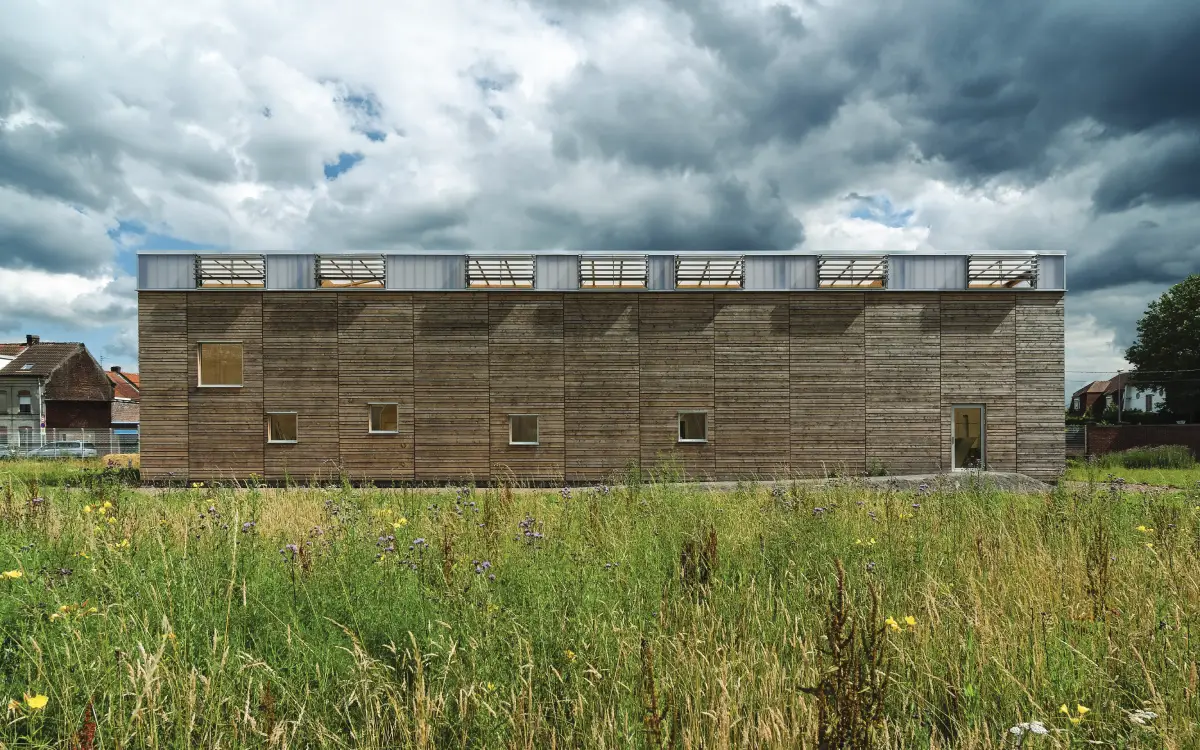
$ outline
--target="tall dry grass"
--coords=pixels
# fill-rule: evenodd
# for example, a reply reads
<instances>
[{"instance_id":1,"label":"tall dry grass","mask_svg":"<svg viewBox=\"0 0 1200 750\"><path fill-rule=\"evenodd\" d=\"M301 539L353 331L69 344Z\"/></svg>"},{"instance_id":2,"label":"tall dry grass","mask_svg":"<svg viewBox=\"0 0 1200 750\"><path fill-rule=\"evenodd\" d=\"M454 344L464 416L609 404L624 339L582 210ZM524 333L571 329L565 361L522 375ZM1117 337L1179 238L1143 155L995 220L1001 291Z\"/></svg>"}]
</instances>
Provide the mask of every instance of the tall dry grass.
<instances>
[{"instance_id":1,"label":"tall dry grass","mask_svg":"<svg viewBox=\"0 0 1200 750\"><path fill-rule=\"evenodd\" d=\"M141 490L111 482L38 489L12 478L0 491L0 569L22 575L0 580L0 697L16 701L0 733L3 746L128 747L816 747L820 736L828 746L999 748L1086 746L1185 748L1200 746L1196 631L1200 595L1200 497L1189 491L1140 495L1113 483L1039 495L1005 495L982 486L965 491L874 492L849 481L832 487L742 485L730 493L666 484L556 491L204 488ZM1012 733L1012 726L1041 721L1049 734ZM25 695L49 697L42 710L25 703Z\"/></svg>"}]
</instances>

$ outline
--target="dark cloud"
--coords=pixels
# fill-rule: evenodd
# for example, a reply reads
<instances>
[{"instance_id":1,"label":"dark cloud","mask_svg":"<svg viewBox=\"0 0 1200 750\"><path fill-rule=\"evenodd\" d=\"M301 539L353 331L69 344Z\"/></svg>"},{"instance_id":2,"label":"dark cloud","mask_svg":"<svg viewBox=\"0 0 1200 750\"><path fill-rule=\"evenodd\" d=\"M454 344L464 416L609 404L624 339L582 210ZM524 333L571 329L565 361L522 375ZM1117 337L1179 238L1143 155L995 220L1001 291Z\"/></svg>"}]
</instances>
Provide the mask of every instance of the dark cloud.
<instances>
[{"instance_id":1,"label":"dark cloud","mask_svg":"<svg viewBox=\"0 0 1200 750\"><path fill-rule=\"evenodd\" d=\"M1200 201L1200 130L1179 139L1170 139L1158 144L1148 152L1140 152L1124 163L1116 165L1106 174L1093 194L1093 203L1096 210L1102 213L1123 211L1148 203L1162 204Z\"/></svg>"},{"instance_id":2,"label":"dark cloud","mask_svg":"<svg viewBox=\"0 0 1200 750\"><path fill-rule=\"evenodd\" d=\"M712 185L704 195L702 205L690 208L663 195L652 201L640 203L636 210L600 220L578 210L551 203L532 206L526 210L527 216L540 225L537 231L544 236L546 246L578 247L593 250L613 250L683 252L736 252L750 249L779 250L796 248L804 241L804 228L770 186L760 194L753 194L748 186L733 180L723 180Z\"/></svg>"},{"instance_id":3,"label":"dark cloud","mask_svg":"<svg viewBox=\"0 0 1200 750\"><path fill-rule=\"evenodd\" d=\"M1192 0L1148 0L1138 3L941 0L738 3L726 0L532 0L540 20L522 11L504 23L540 25L524 39L562 43L515 54L501 44L470 47L448 63L430 36L428 68L390 68L389 50L312 48L313 28L278 45L262 36L245 8L196 37L164 24L163 39L92 75L55 33L33 34L53 20L26 8L11 26L31 33L0 33L0 266L94 273L113 260L107 229L135 218L163 233L187 225L186 237L250 248L548 248L687 251L793 248L804 243L827 211L868 219L884 242L917 224L929 227L927 243L938 248L1032 249L1050 242L1069 251L1070 284L1083 293L1071 315L1089 314L1126 329L1140 298L1200 267L1200 148L1200 4ZM1015 195L1045 198L1017 217L998 210ZM579 63L565 75L554 66L574 57ZM1105 295L1126 301L1100 311Z\"/></svg>"},{"instance_id":4,"label":"dark cloud","mask_svg":"<svg viewBox=\"0 0 1200 750\"><path fill-rule=\"evenodd\" d=\"M1070 289L1081 292L1118 288L1137 282L1147 282L1164 286L1176 283L1191 274L1200 273L1200 218L1177 218L1166 225L1148 221L1138 223L1124 232L1109 245L1086 257L1074 258L1068 257L1068 277Z\"/></svg>"}]
</instances>

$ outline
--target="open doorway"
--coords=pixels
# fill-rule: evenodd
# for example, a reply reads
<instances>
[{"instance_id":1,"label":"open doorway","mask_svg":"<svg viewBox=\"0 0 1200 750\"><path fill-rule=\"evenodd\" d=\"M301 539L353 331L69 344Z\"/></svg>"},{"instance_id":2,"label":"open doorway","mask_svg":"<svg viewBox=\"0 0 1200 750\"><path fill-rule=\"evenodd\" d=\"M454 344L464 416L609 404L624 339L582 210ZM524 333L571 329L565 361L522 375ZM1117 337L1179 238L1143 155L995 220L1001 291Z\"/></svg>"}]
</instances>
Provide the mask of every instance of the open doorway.
<instances>
[{"instance_id":1,"label":"open doorway","mask_svg":"<svg viewBox=\"0 0 1200 750\"><path fill-rule=\"evenodd\" d=\"M986 467L986 448L984 422L984 407L980 405L953 406L952 449L953 469L981 469Z\"/></svg>"}]
</instances>

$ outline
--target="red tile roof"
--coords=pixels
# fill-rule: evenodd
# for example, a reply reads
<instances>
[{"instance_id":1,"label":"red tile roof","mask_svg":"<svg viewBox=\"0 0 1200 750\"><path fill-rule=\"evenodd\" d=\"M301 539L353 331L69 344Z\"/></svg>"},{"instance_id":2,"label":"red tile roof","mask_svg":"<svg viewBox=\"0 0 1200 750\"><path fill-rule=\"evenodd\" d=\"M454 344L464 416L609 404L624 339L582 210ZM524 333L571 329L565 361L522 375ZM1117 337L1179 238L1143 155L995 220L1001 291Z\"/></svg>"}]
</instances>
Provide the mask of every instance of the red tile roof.
<instances>
[{"instance_id":1,"label":"red tile roof","mask_svg":"<svg viewBox=\"0 0 1200 750\"><path fill-rule=\"evenodd\" d=\"M140 392L136 385L137 379L137 373L112 372L110 369L106 374L109 380L114 385L114 398L135 401L140 400Z\"/></svg>"},{"instance_id":2,"label":"red tile roof","mask_svg":"<svg viewBox=\"0 0 1200 750\"><path fill-rule=\"evenodd\" d=\"M26 347L26 345L22 343L0 343L0 356L14 357L21 353Z\"/></svg>"}]
</instances>

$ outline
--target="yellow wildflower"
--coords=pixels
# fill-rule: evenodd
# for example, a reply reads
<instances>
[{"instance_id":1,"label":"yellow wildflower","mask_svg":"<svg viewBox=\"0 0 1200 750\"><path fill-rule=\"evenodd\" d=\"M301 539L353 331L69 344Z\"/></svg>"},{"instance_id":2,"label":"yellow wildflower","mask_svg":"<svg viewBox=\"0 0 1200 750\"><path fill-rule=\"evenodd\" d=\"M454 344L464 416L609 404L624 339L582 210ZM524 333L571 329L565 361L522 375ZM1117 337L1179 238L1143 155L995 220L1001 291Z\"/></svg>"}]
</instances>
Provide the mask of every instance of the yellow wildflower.
<instances>
[{"instance_id":1,"label":"yellow wildflower","mask_svg":"<svg viewBox=\"0 0 1200 750\"><path fill-rule=\"evenodd\" d=\"M397 521L393 523L393 527L398 529L405 526L408 524L408 519L402 516Z\"/></svg>"},{"instance_id":2,"label":"yellow wildflower","mask_svg":"<svg viewBox=\"0 0 1200 750\"><path fill-rule=\"evenodd\" d=\"M33 696L26 694L24 696L25 702L29 707L35 710L39 710L45 707L48 702L48 696L41 694L37 694Z\"/></svg>"},{"instance_id":3,"label":"yellow wildflower","mask_svg":"<svg viewBox=\"0 0 1200 750\"><path fill-rule=\"evenodd\" d=\"M1148 549L1152 549L1154 548L1154 544L1152 543L1146 543L1145 545Z\"/></svg>"},{"instance_id":4,"label":"yellow wildflower","mask_svg":"<svg viewBox=\"0 0 1200 750\"><path fill-rule=\"evenodd\" d=\"M495 690L495 686L493 682L488 682L486 685L486 689L488 692L492 692Z\"/></svg>"},{"instance_id":5,"label":"yellow wildflower","mask_svg":"<svg viewBox=\"0 0 1200 750\"><path fill-rule=\"evenodd\" d=\"M574 651L570 649L565 649L564 654L568 662L573 662L577 656Z\"/></svg>"},{"instance_id":6,"label":"yellow wildflower","mask_svg":"<svg viewBox=\"0 0 1200 750\"><path fill-rule=\"evenodd\" d=\"M1065 703L1059 706L1059 713L1066 715L1069 715L1069 709Z\"/></svg>"},{"instance_id":7,"label":"yellow wildflower","mask_svg":"<svg viewBox=\"0 0 1200 750\"><path fill-rule=\"evenodd\" d=\"M102 506L105 509L110 509L113 507L111 502L109 501L105 501Z\"/></svg>"},{"instance_id":8,"label":"yellow wildflower","mask_svg":"<svg viewBox=\"0 0 1200 750\"><path fill-rule=\"evenodd\" d=\"M885 623L890 629L895 630L899 630L900 628L898 622L892 617L890 616L886 618Z\"/></svg>"},{"instance_id":9,"label":"yellow wildflower","mask_svg":"<svg viewBox=\"0 0 1200 750\"><path fill-rule=\"evenodd\" d=\"M905 617L905 621L909 628L915 628L917 623L915 618L910 615Z\"/></svg>"},{"instance_id":10,"label":"yellow wildflower","mask_svg":"<svg viewBox=\"0 0 1200 750\"><path fill-rule=\"evenodd\" d=\"M1081 704L1077 704L1076 710L1081 716L1089 712L1090 710L1089 708Z\"/></svg>"},{"instance_id":11,"label":"yellow wildflower","mask_svg":"<svg viewBox=\"0 0 1200 750\"><path fill-rule=\"evenodd\" d=\"M1069 720L1070 721L1072 725L1077 725L1081 723L1082 719L1082 717L1070 717Z\"/></svg>"},{"instance_id":12,"label":"yellow wildflower","mask_svg":"<svg viewBox=\"0 0 1200 750\"><path fill-rule=\"evenodd\" d=\"M1143 525L1139 525L1136 530L1143 533L1152 533L1156 530L1153 528L1149 528Z\"/></svg>"},{"instance_id":13,"label":"yellow wildflower","mask_svg":"<svg viewBox=\"0 0 1200 750\"><path fill-rule=\"evenodd\" d=\"M92 511L92 507L89 503L89 505L85 505L83 508L83 513L86 514L90 514Z\"/></svg>"},{"instance_id":14,"label":"yellow wildflower","mask_svg":"<svg viewBox=\"0 0 1200 750\"><path fill-rule=\"evenodd\" d=\"M83 559L88 559L89 557L85 551L81 551L76 554L77 557L85 558Z\"/></svg>"},{"instance_id":15,"label":"yellow wildflower","mask_svg":"<svg viewBox=\"0 0 1200 750\"><path fill-rule=\"evenodd\" d=\"M116 523L116 519L113 517L109 517L107 521L110 525Z\"/></svg>"},{"instance_id":16,"label":"yellow wildflower","mask_svg":"<svg viewBox=\"0 0 1200 750\"><path fill-rule=\"evenodd\" d=\"M6 579L17 579L23 577L23 572L17 568L13 570L3 572L2 576Z\"/></svg>"},{"instance_id":17,"label":"yellow wildflower","mask_svg":"<svg viewBox=\"0 0 1200 750\"><path fill-rule=\"evenodd\" d=\"M64 614L58 612L50 614L49 620L54 621L62 618Z\"/></svg>"}]
</instances>

